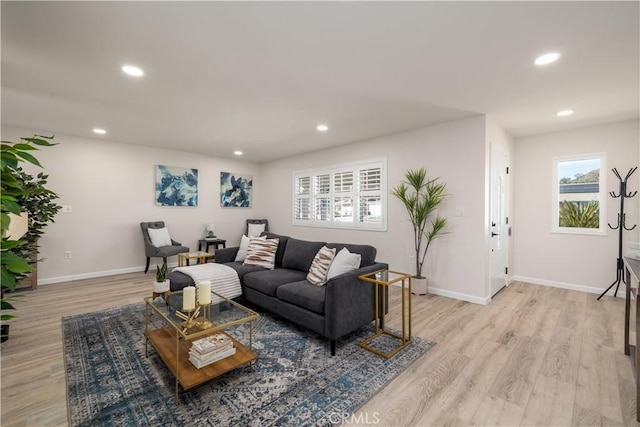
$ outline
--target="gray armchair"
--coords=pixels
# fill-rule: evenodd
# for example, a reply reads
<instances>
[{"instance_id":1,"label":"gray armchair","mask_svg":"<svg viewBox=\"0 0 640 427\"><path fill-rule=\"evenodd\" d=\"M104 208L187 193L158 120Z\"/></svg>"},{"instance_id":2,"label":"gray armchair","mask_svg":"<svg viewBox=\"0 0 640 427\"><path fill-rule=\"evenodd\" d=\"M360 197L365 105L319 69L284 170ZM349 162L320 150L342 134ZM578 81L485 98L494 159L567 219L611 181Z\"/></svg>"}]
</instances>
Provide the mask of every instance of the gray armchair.
<instances>
[{"instance_id":1,"label":"gray armchair","mask_svg":"<svg viewBox=\"0 0 640 427\"><path fill-rule=\"evenodd\" d=\"M141 222L140 225L144 239L146 259L145 275L149 269L150 259L152 257L161 257L165 263L167 261L167 257L176 255L182 253L189 252L189 248L176 241L171 238L172 245L157 247L152 244L148 231L149 228L156 229L165 227L164 221L156 221L154 222Z\"/></svg>"},{"instance_id":2,"label":"gray armchair","mask_svg":"<svg viewBox=\"0 0 640 427\"><path fill-rule=\"evenodd\" d=\"M264 232L270 231L268 229L268 220L266 219L247 219L246 222L247 227L246 228L246 235L249 235L249 226L250 224L254 224L258 225L259 224L263 224L265 225Z\"/></svg>"}]
</instances>

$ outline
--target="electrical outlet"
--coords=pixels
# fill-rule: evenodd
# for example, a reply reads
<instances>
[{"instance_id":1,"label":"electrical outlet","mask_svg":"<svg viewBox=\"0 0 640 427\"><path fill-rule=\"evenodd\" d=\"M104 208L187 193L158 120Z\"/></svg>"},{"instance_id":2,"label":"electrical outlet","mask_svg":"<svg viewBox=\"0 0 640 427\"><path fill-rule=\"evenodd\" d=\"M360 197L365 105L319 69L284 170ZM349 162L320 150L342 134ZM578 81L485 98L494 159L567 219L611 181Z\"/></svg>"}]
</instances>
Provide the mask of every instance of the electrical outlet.
<instances>
[{"instance_id":1,"label":"electrical outlet","mask_svg":"<svg viewBox=\"0 0 640 427\"><path fill-rule=\"evenodd\" d=\"M61 209L61 212L64 213L71 213L72 211L72 207L69 205L63 205Z\"/></svg>"},{"instance_id":2,"label":"electrical outlet","mask_svg":"<svg viewBox=\"0 0 640 427\"><path fill-rule=\"evenodd\" d=\"M462 206L458 206L454 208L456 209L455 210L454 214L456 217L460 217L464 216L464 207Z\"/></svg>"},{"instance_id":3,"label":"electrical outlet","mask_svg":"<svg viewBox=\"0 0 640 427\"><path fill-rule=\"evenodd\" d=\"M70 251L65 251L64 256L65 259L71 259L72 257L72 252Z\"/></svg>"}]
</instances>

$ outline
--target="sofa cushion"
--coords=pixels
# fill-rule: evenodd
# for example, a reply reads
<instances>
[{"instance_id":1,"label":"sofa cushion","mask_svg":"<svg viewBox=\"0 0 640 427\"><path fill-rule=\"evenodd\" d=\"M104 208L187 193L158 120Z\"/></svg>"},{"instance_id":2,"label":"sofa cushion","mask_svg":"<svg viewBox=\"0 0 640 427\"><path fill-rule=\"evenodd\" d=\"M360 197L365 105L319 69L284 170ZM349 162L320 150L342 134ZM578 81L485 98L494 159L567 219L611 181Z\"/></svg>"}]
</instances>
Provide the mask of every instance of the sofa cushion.
<instances>
[{"instance_id":1,"label":"sofa cushion","mask_svg":"<svg viewBox=\"0 0 640 427\"><path fill-rule=\"evenodd\" d=\"M268 232L263 232L260 237L265 237L269 239L277 238L279 241L278 247L276 252L275 263L275 268L279 268L282 267L282 263L285 250L287 242L290 238L289 236L279 235L274 233Z\"/></svg>"},{"instance_id":2,"label":"sofa cushion","mask_svg":"<svg viewBox=\"0 0 640 427\"><path fill-rule=\"evenodd\" d=\"M175 271L171 271L167 276L167 277L170 282L170 291L177 291L181 290L185 287L194 285L193 279L189 276L183 273Z\"/></svg>"},{"instance_id":3,"label":"sofa cushion","mask_svg":"<svg viewBox=\"0 0 640 427\"><path fill-rule=\"evenodd\" d=\"M304 280L306 276L305 272L290 269L280 268L281 269L269 270L265 270L248 273L242 278L242 285L261 292L267 295L275 297L277 288L284 284Z\"/></svg>"},{"instance_id":4,"label":"sofa cushion","mask_svg":"<svg viewBox=\"0 0 640 427\"><path fill-rule=\"evenodd\" d=\"M234 269L237 273L241 282L242 282L243 278L245 274L257 271L270 271L261 267L250 265L245 265L241 262L229 262L224 264Z\"/></svg>"},{"instance_id":5,"label":"sofa cushion","mask_svg":"<svg viewBox=\"0 0 640 427\"><path fill-rule=\"evenodd\" d=\"M352 253L346 248L342 248L335 256L329 268L326 276L326 280L330 280L332 278L351 271L358 269L361 262L361 255L356 253Z\"/></svg>"},{"instance_id":6,"label":"sofa cushion","mask_svg":"<svg viewBox=\"0 0 640 427\"><path fill-rule=\"evenodd\" d=\"M247 255L247 252L250 241L250 238L245 235L244 234L241 238L240 246L238 248L237 255L236 253L235 261L244 261Z\"/></svg>"},{"instance_id":7,"label":"sofa cushion","mask_svg":"<svg viewBox=\"0 0 640 427\"><path fill-rule=\"evenodd\" d=\"M332 248L336 248L336 254L340 252L341 249L345 247L352 253L357 253L361 255L361 260L360 267L364 267L369 266L375 264L375 262L377 251L375 247L368 245L349 244L339 243L328 243L326 247Z\"/></svg>"},{"instance_id":8,"label":"sofa cushion","mask_svg":"<svg viewBox=\"0 0 640 427\"><path fill-rule=\"evenodd\" d=\"M279 299L320 314L324 314L325 298L325 292L326 288L324 286L320 287L313 285L306 280L285 284L278 286L276 296Z\"/></svg>"},{"instance_id":9,"label":"sofa cushion","mask_svg":"<svg viewBox=\"0 0 640 427\"><path fill-rule=\"evenodd\" d=\"M297 270L304 272L306 274L309 270L314 258L318 252L325 244L324 242L316 242L306 241L290 238L287 243L284 254L282 266L285 268Z\"/></svg>"},{"instance_id":10,"label":"sofa cushion","mask_svg":"<svg viewBox=\"0 0 640 427\"><path fill-rule=\"evenodd\" d=\"M325 284L327 280L327 275L330 265L331 265L336 253L336 249L323 246L315 256L306 278L312 285L321 286Z\"/></svg>"},{"instance_id":11,"label":"sofa cushion","mask_svg":"<svg viewBox=\"0 0 640 427\"><path fill-rule=\"evenodd\" d=\"M247 254L243 263L243 265L251 265L263 267L269 269L274 269L275 263L275 257L279 241L277 238L272 239L268 239L265 237L261 237L257 238L250 238L250 242L247 250Z\"/></svg>"}]
</instances>

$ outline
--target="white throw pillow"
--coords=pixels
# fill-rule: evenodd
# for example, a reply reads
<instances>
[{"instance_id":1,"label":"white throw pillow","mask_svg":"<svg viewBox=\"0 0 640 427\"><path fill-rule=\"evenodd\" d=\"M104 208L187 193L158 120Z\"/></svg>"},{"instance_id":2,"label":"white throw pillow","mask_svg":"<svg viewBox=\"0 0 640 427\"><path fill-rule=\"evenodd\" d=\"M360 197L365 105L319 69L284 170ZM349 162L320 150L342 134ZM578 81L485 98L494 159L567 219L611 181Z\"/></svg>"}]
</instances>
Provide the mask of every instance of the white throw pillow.
<instances>
[{"instance_id":1,"label":"white throw pillow","mask_svg":"<svg viewBox=\"0 0 640 427\"><path fill-rule=\"evenodd\" d=\"M278 238L270 239L266 239L266 237L260 238L251 238L243 265L252 265L274 270L275 257L278 246L279 240Z\"/></svg>"},{"instance_id":2,"label":"white throw pillow","mask_svg":"<svg viewBox=\"0 0 640 427\"><path fill-rule=\"evenodd\" d=\"M359 254L350 253L346 247L337 253L330 266L327 275L327 280L339 275L359 268L361 260L361 255Z\"/></svg>"},{"instance_id":3,"label":"white throw pillow","mask_svg":"<svg viewBox=\"0 0 640 427\"><path fill-rule=\"evenodd\" d=\"M158 229L148 228L148 232L152 245L156 247L171 246L172 242L167 227L159 228Z\"/></svg>"},{"instance_id":4,"label":"white throw pillow","mask_svg":"<svg viewBox=\"0 0 640 427\"><path fill-rule=\"evenodd\" d=\"M251 223L249 224L248 225L248 237L257 237L261 235L261 233L265 231L265 224L255 224Z\"/></svg>"},{"instance_id":5,"label":"white throw pillow","mask_svg":"<svg viewBox=\"0 0 640 427\"><path fill-rule=\"evenodd\" d=\"M307 281L316 286L322 286L326 283L328 270L335 256L336 250L335 248L328 248L327 246L323 246L316 254L306 277Z\"/></svg>"},{"instance_id":6,"label":"white throw pillow","mask_svg":"<svg viewBox=\"0 0 640 427\"><path fill-rule=\"evenodd\" d=\"M247 250L250 242L250 238L244 235L243 235L241 239L240 245L236 256L235 261L239 262L245 260L247 254Z\"/></svg>"}]
</instances>

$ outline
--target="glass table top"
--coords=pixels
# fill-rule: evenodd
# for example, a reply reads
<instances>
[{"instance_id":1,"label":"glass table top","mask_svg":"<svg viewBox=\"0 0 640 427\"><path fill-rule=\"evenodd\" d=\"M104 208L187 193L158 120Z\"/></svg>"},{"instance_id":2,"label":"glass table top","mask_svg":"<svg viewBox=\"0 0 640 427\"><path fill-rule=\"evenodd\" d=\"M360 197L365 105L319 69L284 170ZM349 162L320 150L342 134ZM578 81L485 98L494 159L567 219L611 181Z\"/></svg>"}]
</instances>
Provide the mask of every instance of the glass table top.
<instances>
[{"instance_id":1,"label":"glass table top","mask_svg":"<svg viewBox=\"0 0 640 427\"><path fill-rule=\"evenodd\" d=\"M377 283L383 285L387 285L407 279L408 279L412 276L409 274L403 273L390 270L380 270L365 275L359 276L359 279L369 282L373 283Z\"/></svg>"},{"instance_id":2,"label":"glass table top","mask_svg":"<svg viewBox=\"0 0 640 427\"><path fill-rule=\"evenodd\" d=\"M256 320L259 316L256 312L213 291L212 295L214 303L207 306L199 306L193 311L189 312L182 309L182 291L168 293L166 300L161 296L144 298L147 307L160 316L169 324L174 327L183 338L190 339L209 334L216 331L221 330L240 323ZM188 321L191 316L192 321ZM152 323L154 319L149 319Z\"/></svg>"}]
</instances>

